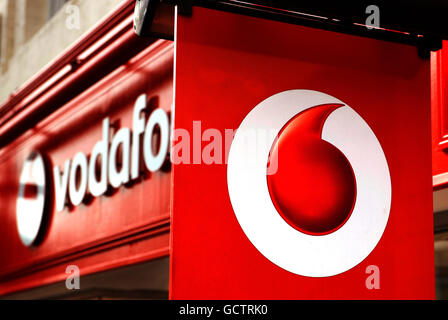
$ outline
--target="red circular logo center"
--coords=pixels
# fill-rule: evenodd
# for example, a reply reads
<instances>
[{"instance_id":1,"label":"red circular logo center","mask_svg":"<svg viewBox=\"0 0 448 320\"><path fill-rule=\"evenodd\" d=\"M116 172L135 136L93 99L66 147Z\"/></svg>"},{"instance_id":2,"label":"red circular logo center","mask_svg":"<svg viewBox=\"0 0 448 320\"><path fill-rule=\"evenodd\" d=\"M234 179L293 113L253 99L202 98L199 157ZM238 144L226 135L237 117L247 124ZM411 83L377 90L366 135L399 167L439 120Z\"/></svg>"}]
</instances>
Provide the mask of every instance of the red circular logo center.
<instances>
[{"instance_id":1,"label":"red circular logo center","mask_svg":"<svg viewBox=\"0 0 448 320\"><path fill-rule=\"evenodd\" d=\"M276 168L273 174L267 174L267 182L270 195L274 205L279 213L286 222L297 230L307 234L316 235L323 235L331 233L340 228L349 218L353 209L356 197L356 182L352 167L342 152L330 143L321 139L322 129L326 119L331 112L343 105L335 104L325 104L308 109L292 118L281 130L270 151L268 166Z\"/></svg>"}]
</instances>

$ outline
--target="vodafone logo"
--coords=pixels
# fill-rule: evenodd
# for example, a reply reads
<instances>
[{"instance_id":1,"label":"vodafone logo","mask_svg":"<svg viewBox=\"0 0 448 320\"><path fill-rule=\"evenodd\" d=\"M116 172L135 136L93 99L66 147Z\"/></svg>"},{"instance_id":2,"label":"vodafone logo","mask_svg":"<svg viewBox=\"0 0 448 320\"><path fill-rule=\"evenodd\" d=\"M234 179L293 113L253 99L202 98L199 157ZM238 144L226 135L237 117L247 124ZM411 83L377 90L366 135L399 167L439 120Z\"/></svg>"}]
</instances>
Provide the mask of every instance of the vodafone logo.
<instances>
[{"instance_id":1,"label":"vodafone logo","mask_svg":"<svg viewBox=\"0 0 448 320\"><path fill-rule=\"evenodd\" d=\"M143 93L137 99L134 105L132 130L125 127L112 129L110 117L102 120L102 137L93 147L90 156L81 151L76 153L72 159L65 160L62 170L59 165L54 166L52 171L47 169L43 156L37 152L32 152L25 161L21 174L19 192L16 207L16 217L19 236L24 245L28 246L37 245L43 237L46 225L49 219L51 199L55 201L55 209L59 212L70 206L80 206L88 196L98 197L107 195L109 188L117 189L138 179L144 172L143 163L147 170L152 173L159 171L169 160L170 127L168 114L163 108L155 108L147 117L147 96ZM51 158L47 155L50 163Z\"/></svg>"},{"instance_id":2,"label":"vodafone logo","mask_svg":"<svg viewBox=\"0 0 448 320\"><path fill-rule=\"evenodd\" d=\"M44 227L45 220L44 218L48 203L48 180L46 174L45 162L41 154L37 152L32 152L28 157L25 162L20 176L19 193L16 205L16 215L18 231L21 240L24 245L30 246L36 243Z\"/></svg>"},{"instance_id":3,"label":"vodafone logo","mask_svg":"<svg viewBox=\"0 0 448 320\"><path fill-rule=\"evenodd\" d=\"M387 161L382 148L372 129L354 110L343 102L327 94L310 90L289 90L274 95L263 101L250 111L237 130L229 152L227 175L229 196L238 222L251 243L269 260L278 266L295 274L311 277L325 277L340 274L352 268L364 260L373 250L381 238L388 221L391 203L391 181ZM247 139L247 132L255 130L275 131L269 138L257 140L258 152L254 153L250 145L253 141ZM268 172L270 167L276 168L275 172Z\"/></svg>"}]
</instances>

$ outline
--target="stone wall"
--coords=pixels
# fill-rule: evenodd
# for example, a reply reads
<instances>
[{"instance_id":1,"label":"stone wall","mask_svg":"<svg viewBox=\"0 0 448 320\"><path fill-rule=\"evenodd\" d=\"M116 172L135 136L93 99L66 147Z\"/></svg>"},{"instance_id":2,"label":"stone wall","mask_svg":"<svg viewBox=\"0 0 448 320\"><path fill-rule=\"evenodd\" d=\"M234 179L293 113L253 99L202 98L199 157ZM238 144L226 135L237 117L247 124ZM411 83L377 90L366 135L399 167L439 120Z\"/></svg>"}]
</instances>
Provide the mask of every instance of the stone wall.
<instances>
[{"instance_id":1,"label":"stone wall","mask_svg":"<svg viewBox=\"0 0 448 320\"><path fill-rule=\"evenodd\" d=\"M9 95L56 57L121 3L124 0L70 0L60 10L50 17L50 0L0 0L1 31L0 48L0 104L7 99Z\"/></svg>"}]
</instances>

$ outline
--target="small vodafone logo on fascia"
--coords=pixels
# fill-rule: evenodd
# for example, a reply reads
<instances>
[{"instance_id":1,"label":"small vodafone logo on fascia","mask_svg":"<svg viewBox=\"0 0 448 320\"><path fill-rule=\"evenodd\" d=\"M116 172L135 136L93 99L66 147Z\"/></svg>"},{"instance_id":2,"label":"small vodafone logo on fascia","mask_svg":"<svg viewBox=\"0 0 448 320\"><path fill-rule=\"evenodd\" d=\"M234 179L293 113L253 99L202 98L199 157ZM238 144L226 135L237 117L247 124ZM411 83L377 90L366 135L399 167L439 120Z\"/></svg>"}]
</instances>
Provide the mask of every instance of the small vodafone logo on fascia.
<instances>
[{"instance_id":1,"label":"small vodafone logo on fascia","mask_svg":"<svg viewBox=\"0 0 448 320\"><path fill-rule=\"evenodd\" d=\"M228 190L233 210L242 229L253 245L269 260L281 268L299 275L311 277L327 277L342 273L358 265L373 251L381 238L388 222L391 204L391 183L389 169L383 149L373 131L358 113L342 101L325 93L309 90L289 90L274 95L264 100L249 112L237 130L229 152L227 174ZM247 138L247 132L261 129L272 132L267 139L258 139L256 154L248 144L254 141Z\"/></svg>"},{"instance_id":2,"label":"small vodafone logo on fascia","mask_svg":"<svg viewBox=\"0 0 448 320\"><path fill-rule=\"evenodd\" d=\"M41 240L47 221L47 215L49 208L49 185L50 181L48 174L47 166L44 158L39 152L34 151L29 154L24 163L20 177L19 186L19 192L16 204L16 217L18 232L22 243L26 246L31 246L36 244Z\"/></svg>"}]
</instances>

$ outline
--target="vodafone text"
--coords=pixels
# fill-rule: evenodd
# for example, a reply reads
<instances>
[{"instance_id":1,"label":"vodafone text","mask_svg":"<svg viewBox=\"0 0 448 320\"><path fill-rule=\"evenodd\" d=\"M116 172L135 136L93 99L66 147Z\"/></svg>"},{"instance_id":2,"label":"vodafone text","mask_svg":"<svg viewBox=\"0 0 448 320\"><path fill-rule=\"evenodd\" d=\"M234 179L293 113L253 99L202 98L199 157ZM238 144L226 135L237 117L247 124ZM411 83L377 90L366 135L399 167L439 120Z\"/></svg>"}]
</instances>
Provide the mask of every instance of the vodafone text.
<instances>
[{"instance_id":1,"label":"vodafone text","mask_svg":"<svg viewBox=\"0 0 448 320\"><path fill-rule=\"evenodd\" d=\"M67 159L61 169L57 164L53 169L56 205L57 211L62 211L68 205L79 206L85 199L88 194L94 197L104 196L109 187L118 188L136 180L142 173L142 162L150 173L158 171L168 159L169 152L172 164L203 164L210 165L227 163L227 157L234 133L234 129L225 129L224 132L211 128L202 131L201 121L193 121L192 132L192 139L189 130L178 128L173 131L173 145L170 152L170 125L167 112L160 108L154 110L146 121L144 114L147 104L146 95L140 95L134 104L132 131L128 128L120 128L117 132L112 132L109 118L104 119L102 125L102 137L93 147L89 157L83 152L76 153L72 159ZM270 138L275 132L265 129L244 131L246 146L258 155L257 146L263 141ZM276 172L276 167L269 165L267 174L272 174Z\"/></svg>"}]
</instances>

